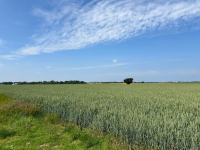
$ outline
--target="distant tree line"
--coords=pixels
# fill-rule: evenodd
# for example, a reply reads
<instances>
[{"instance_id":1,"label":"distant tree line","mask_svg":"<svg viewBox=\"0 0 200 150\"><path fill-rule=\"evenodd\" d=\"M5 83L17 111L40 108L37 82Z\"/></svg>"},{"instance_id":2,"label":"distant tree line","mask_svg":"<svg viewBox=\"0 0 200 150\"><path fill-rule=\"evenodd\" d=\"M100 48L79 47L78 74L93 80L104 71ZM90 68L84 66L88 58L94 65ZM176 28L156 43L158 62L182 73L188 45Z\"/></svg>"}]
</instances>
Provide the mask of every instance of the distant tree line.
<instances>
[{"instance_id":1,"label":"distant tree line","mask_svg":"<svg viewBox=\"0 0 200 150\"><path fill-rule=\"evenodd\" d=\"M14 83L12 82L4 82L0 83L1 84L8 85L12 85Z\"/></svg>"},{"instance_id":2,"label":"distant tree line","mask_svg":"<svg viewBox=\"0 0 200 150\"><path fill-rule=\"evenodd\" d=\"M50 81L42 81L34 82L36 81L30 82L25 82L27 81L19 82L4 82L0 83L0 84L7 85L18 84L19 85L32 84L30 85L37 84L86 84L86 82L82 81L75 80L65 81L56 81L52 80Z\"/></svg>"},{"instance_id":3,"label":"distant tree line","mask_svg":"<svg viewBox=\"0 0 200 150\"><path fill-rule=\"evenodd\" d=\"M52 80L50 81L42 81L34 82L36 81L30 82L25 82L27 81L19 82L10 82L12 81L6 82L0 82L0 85L12 85L16 84L20 85L31 84L29 85L38 84L87 84L86 82L82 81L75 80L65 81L56 81ZM101 83L105 83L103 84L108 83L108 84L111 83L125 83L129 84L133 82L133 80L133 78L128 78L124 79L124 82L115 82L117 81L109 82L87 82L91 84L93 83L94 84ZM147 82L141 81L143 82L134 82L135 83L200 83L200 81L195 81L187 82L183 81L173 82L172 81L166 82Z\"/></svg>"}]
</instances>

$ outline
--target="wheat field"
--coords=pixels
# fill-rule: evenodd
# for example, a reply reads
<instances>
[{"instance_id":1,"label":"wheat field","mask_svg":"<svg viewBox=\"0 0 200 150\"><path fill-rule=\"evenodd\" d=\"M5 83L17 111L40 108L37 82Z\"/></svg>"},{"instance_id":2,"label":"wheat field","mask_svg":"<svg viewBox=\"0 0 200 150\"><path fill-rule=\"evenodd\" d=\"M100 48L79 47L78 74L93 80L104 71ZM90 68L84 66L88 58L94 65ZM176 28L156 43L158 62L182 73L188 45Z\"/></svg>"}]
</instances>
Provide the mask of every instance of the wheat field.
<instances>
[{"instance_id":1,"label":"wheat field","mask_svg":"<svg viewBox=\"0 0 200 150\"><path fill-rule=\"evenodd\" d=\"M179 150L184 149L191 149L195 150L200 149L200 84L196 83L178 83L152 84L133 84L129 85L121 84L96 84L74 85L18 85L10 86L0 85L0 92L10 97L20 101L35 101L42 107L45 112L51 112L58 113L59 116L63 121L76 124L83 127L87 127L101 130L106 133L111 133L115 136L121 138L122 142L135 145L141 145L147 149L175 149Z\"/></svg>"}]
</instances>

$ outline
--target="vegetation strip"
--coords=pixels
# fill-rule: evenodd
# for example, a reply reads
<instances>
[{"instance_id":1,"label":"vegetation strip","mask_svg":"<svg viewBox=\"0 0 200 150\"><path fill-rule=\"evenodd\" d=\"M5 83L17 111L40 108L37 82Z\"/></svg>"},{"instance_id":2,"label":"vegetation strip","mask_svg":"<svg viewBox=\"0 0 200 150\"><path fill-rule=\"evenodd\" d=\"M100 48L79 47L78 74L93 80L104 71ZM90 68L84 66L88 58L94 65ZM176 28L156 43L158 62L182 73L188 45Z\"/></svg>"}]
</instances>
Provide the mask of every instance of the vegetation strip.
<instances>
[{"instance_id":1,"label":"vegetation strip","mask_svg":"<svg viewBox=\"0 0 200 150\"><path fill-rule=\"evenodd\" d=\"M56 114L44 114L41 109L37 107L37 104L33 103L21 102L15 101L4 95L0 93L0 149L5 150L13 149L17 150L34 149L70 149L68 150L77 149L107 149L111 149L115 150L120 149L109 142L112 140L107 137L102 135L100 132L96 131L93 135L90 130L86 129L80 130L77 126L63 123L62 124Z\"/></svg>"}]
</instances>

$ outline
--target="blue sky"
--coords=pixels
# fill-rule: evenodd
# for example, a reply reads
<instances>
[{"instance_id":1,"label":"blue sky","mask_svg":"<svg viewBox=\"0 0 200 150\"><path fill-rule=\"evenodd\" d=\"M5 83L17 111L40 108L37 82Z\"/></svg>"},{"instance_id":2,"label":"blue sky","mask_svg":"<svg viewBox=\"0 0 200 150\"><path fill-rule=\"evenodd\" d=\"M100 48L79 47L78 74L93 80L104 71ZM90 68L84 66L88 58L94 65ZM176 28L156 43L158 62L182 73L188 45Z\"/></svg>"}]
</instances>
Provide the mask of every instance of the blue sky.
<instances>
[{"instance_id":1,"label":"blue sky","mask_svg":"<svg viewBox=\"0 0 200 150\"><path fill-rule=\"evenodd\" d=\"M0 82L7 81L47 81L52 80L61 81L70 80L97 81L123 81L124 78L132 77L137 82L144 81L148 82L153 81L160 82L171 81L200 81L200 0L106 0L22 0L0 0Z\"/></svg>"}]
</instances>

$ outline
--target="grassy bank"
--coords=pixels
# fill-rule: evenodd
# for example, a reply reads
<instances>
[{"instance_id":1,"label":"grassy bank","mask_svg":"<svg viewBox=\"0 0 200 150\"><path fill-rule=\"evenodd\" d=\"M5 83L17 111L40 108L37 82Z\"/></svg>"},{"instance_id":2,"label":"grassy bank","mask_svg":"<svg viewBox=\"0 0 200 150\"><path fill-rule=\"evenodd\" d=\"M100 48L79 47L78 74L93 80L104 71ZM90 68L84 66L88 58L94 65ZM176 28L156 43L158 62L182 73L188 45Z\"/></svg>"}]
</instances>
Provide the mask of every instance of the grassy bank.
<instances>
[{"instance_id":1,"label":"grassy bank","mask_svg":"<svg viewBox=\"0 0 200 150\"><path fill-rule=\"evenodd\" d=\"M57 115L53 114L43 114L40 108L35 103L17 102L2 94L0 94L0 150L6 150L13 149L17 150L38 149L67 149L71 150L92 149L111 149L113 150L122 149L114 143L114 140L110 136L105 136L100 132L97 131L92 133L89 129L81 129L74 125L66 124L61 122Z\"/></svg>"}]
</instances>

